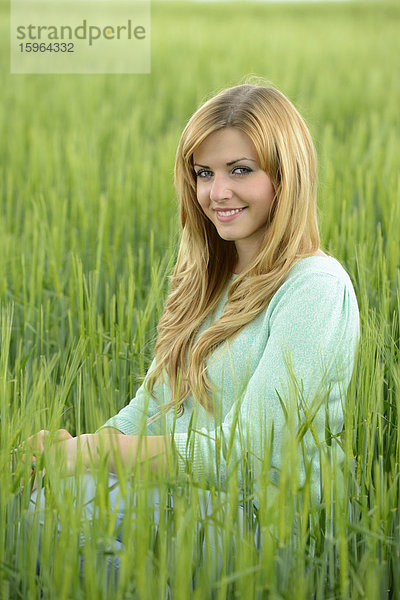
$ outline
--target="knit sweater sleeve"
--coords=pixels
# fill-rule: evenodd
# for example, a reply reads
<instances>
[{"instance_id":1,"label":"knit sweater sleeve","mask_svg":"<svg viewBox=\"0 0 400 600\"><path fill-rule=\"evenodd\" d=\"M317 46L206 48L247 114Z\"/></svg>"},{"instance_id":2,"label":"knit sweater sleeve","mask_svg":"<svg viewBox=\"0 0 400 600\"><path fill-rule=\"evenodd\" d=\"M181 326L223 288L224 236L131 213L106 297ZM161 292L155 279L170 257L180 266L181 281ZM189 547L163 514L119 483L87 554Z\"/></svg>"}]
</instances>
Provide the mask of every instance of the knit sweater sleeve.
<instances>
[{"instance_id":1,"label":"knit sweater sleeve","mask_svg":"<svg viewBox=\"0 0 400 600\"><path fill-rule=\"evenodd\" d=\"M359 332L359 314L356 298L350 280L324 271L318 272L301 272L287 280L271 299L260 334L265 336L266 343L262 355L241 396L232 402L232 407L218 427L211 431L204 428L174 435L180 474L188 473L209 485L224 485L245 451L251 458L253 471L261 466L266 442L271 445L271 477L279 479L282 455L290 440L285 437L293 424L299 435L300 471L300 479L304 479L306 464L311 465L314 486L319 475L319 448L330 442L343 427L343 401L351 376ZM251 349L251 338L247 343Z\"/></svg>"}]
</instances>

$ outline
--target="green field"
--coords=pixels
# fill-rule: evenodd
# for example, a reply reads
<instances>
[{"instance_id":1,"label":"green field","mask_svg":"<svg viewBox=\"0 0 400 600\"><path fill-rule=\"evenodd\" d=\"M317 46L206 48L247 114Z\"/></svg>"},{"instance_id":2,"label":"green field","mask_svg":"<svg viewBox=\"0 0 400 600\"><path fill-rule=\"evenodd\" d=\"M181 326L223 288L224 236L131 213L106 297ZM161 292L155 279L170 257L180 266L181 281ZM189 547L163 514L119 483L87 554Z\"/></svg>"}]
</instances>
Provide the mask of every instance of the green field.
<instances>
[{"instance_id":1,"label":"green field","mask_svg":"<svg viewBox=\"0 0 400 600\"><path fill-rule=\"evenodd\" d=\"M0 599L163 599L168 580L173 600L217 598L272 599L400 598L400 437L398 432L400 405L400 135L400 7L396 2L338 3L198 3L152 2L151 75L9 75L7 8L1 5L0 203L0 436ZM48 508L41 538L40 574L36 562L37 532L27 521L28 485L21 491L9 468L11 449L39 429L68 428L73 435L94 430L132 398L151 360L156 331L177 246L179 227L172 177L176 146L186 121L203 99L222 88L239 83L250 73L265 77L290 97L308 122L320 157L319 214L323 248L340 260L352 277L360 307L362 338L347 402L345 425L345 500L337 493L337 474L324 463L324 477L332 479L332 491L318 506L284 479L272 503L262 503L255 519L265 537L261 550L254 541L254 532L239 533L232 511L238 496L235 480L229 484L223 518L223 566L218 582L212 580L212 560L190 560L202 544L194 534L194 515L200 490L189 480L179 489L174 480L158 483L163 492L175 493L175 506L155 537L146 502L147 476L137 477L129 484L145 495L138 505L137 519L127 519L117 585L106 574L113 528L105 491L99 488L99 515L80 547L80 513L67 493L60 503L53 492L59 473L48 468ZM268 499L271 486L266 478L261 483L261 501ZM85 577L78 574L81 557L85 558ZM61 533L56 536L57 520L61 521ZM249 500L254 489L249 479Z\"/></svg>"}]
</instances>

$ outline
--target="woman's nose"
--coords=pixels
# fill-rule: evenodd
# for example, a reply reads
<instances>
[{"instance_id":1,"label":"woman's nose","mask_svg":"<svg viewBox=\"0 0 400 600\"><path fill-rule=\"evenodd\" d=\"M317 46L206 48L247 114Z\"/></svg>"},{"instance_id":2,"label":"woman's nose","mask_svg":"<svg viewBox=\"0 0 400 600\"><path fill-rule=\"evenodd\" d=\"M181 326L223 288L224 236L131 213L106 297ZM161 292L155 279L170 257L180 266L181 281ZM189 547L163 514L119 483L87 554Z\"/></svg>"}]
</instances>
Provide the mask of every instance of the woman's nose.
<instances>
[{"instance_id":1,"label":"woman's nose","mask_svg":"<svg viewBox=\"0 0 400 600\"><path fill-rule=\"evenodd\" d=\"M225 200L232 198L232 191L229 182L225 176L221 175L214 175L214 180L213 180L210 192L210 199L217 202Z\"/></svg>"}]
</instances>

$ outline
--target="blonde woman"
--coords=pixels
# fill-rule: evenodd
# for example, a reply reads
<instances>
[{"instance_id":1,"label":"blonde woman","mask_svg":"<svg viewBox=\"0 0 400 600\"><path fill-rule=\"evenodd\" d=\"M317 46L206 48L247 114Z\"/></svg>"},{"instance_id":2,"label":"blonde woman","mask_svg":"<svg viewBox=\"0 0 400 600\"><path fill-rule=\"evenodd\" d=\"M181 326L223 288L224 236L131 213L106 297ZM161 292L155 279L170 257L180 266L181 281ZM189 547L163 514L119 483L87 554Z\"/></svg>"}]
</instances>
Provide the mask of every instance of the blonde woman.
<instances>
[{"instance_id":1,"label":"blonde woman","mask_svg":"<svg viewBox=\"0 0 400 600\"><path fill-rule=\"evenodd\" d=\"M178 257L171 279L170 292L159 324L153 362L134 399L97 432L74 438L62 429L56 448L65 456L68 474L74 471L77 455L88 467L106 456L111 470L115 470L115 456L132 470L138 461L145 462L158 472L167 471L169 450L175 458L178 476L196 478L206 486L222 488L245 452L249 455L253 472L262 466L266 441L270 441L271 478L279 480L280 461L292 420L298 429L303 428L299 486L308 471L313 495L319 497L321 448L332 447L343 425L343 402L352 371L359 330L358 306L350 278L339 262L321 250L317 221L317 168L313 144L306 124L292 103L276 88L261 85L245 84L225 89L201 105L186 124L177 149L174 175L182 228ZM45 431L30 439L31 447L40 453L44 446Z\"/></svg>"}]
</instances>

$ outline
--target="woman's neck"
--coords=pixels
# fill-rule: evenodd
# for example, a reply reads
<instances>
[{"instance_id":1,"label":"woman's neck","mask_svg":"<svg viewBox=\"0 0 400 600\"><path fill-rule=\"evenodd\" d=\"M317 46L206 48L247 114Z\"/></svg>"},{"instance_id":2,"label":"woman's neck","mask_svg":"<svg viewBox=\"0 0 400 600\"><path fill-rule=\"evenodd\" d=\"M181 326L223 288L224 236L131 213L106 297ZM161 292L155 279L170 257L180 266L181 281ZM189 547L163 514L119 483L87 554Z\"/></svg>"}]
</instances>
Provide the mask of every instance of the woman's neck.
<instances>
[{"instance_id":1,"label":"woman's neck","mask_svg":"<svg viewBox=\"0 0 400 600\"><path fill-rule=\"evenodd\" d=\"M249 263L251 259L251 258L247 260L247 264L245 258L242 256L241 258L239 257L235 265L233 272L234 276L239 274L246 268ZM318 249L312 256L322 256L327 257L329 256L320 249Z\"/></svg>"}]
</instances>

